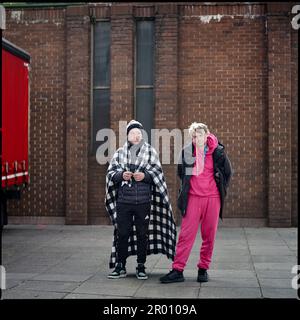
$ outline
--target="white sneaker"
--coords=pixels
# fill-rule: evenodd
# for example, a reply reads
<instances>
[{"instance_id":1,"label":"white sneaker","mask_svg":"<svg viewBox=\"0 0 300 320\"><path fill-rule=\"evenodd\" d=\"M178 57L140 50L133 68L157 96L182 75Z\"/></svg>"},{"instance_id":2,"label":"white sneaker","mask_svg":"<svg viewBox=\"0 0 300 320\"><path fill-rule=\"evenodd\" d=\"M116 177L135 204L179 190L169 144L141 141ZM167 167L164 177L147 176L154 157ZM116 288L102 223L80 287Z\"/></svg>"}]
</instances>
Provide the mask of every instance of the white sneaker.
<instances>
[{"instance_id":1,"label":"white sneaker","mask_svg":"<svg viewBox=\"0 0 300 320\"><path fill-rule=\"evenodd\" d=\"M125 278L127 276L126 269L120 262L115 268L108 276L109 279L114 279Z\"/></svg>"},{"instance_id":2,"label":"white sneaker","mask_svg":"<svg viewBox=\"0 0 300 320\"><path fill-rule=\"evenodd\" d=\"M144 280L148 279L148 276L145 271L145 267L144 264L138 264L138 267L136 269L136 275L137 279Z\"/></svg>"}]
</instances>

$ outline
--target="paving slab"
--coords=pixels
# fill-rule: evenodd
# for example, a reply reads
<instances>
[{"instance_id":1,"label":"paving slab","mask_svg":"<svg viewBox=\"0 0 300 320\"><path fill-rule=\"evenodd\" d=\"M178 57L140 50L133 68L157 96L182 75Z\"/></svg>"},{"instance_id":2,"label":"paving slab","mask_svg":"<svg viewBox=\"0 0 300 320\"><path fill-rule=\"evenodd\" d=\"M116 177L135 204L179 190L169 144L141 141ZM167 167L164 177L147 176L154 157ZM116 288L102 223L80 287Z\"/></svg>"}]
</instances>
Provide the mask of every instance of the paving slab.
<instances>
[{"instance_id":1,"label":"paving slab","mask_svg":"<svg viewBox=\"0 0 300 320\"><path fill-rule=\"evenodd\" d=\"M107 282L103 281L99 282L92 281L94 282L87 281L82 284L72 291L72 293L78 293L93 294L104 295L121 296L132 297L138 289L142 284L141 282L131 281L127 278L123 278L121 279L108 279L111 281Z\"/></svg>"},{"instance_id":2,"label":"paving slab","mask_svg":"<svg viewBox=\"0 0 300 320\"><path fill-rule=\"evenodd\" d=\"M286 263L297 264L297 258L293 255L252 255L252 259L254 263L274 263L272 262L279 263Z\"/></svg>"},{"instance_id":3,"label":"paving slab","mask_svg":"<svg viewBox=\"0 0 300 320\"><path fill-rule=\"evenodd\" d=\"M25 281L26 280L17 279L19 280L15 279L6 279L5 288L6 290L11 289L18 286L19 285Z\"/></svg>"},{"instance_id":4,"label":"paving slab","mask_svg":"<svg viewBox=\"0 0 300 320\"><path fill-rule=\"evenodd\" d=\"M39 273L12 273L6 272L6 279L23 280L27 280L32 278L39 275L37 274Z\"/></svg>"},{"instance_id":5,"label":"paving slab","mask_svg":"<svg viewBox=\"0 0 300 320\"><path fill-rule=\"evenodd\" d=\"M214 298L230 299L237 298L239 299L260 298L262 297L260 288L234 288L230 287L226 288L208 287L201 287L198 298Z\"/></svg>"},{"instance_id":6,"label":"paving slab","mask_svg":"<svg viewBox=\"0 0 300 320\"><path fill-rule=\"evenodd\" d=\"M277 255L279 256L292 254L288 246L264 246L266 247L258 246L249 246L250 251L252 255Z\"/></svg>"},{"instance_id":7,"label":"paving slab","mask_svg":"<svg viewBox=\"0 0 300 320\"><path fill-rule=\"evenodd\" d=\"M38 280L28 280L26 281L21 283L18 287L18 289L23 290L31 290L42 291L63 292L67 292L65 293L71 292L81 284L77 282L68 282L58 281Z\"/></svg>"},{"instance_id":8,"label":"paving slab","mask_svg":"<svg viewBox=\"0 0 300 320\"><path fill-rule=\"evenodd\" d=\"M296 275L291 273L291 270L284 270L260 269L256 269L256 273L258 278L266 278L277 279L275 278L282 279L291 279Z\"/></svg>"},{"instance_id":9,"label":"paving slab","mask_svg":"<svg viewBox=\"0 0 300 320\"><path fill-rule=\"evenodd\" d=\"M53 281L72 282L83 282L90 278L91 278L91 274L47 274L43 274L32 277L32 280L49 281Z\"/></svg>"},{"instance_id":10,"label":"paving slab","mask_svg":"<svg viewBox=\"0 0 300 320\"><path fill-rule=\"evenodd\" d=\"M101 265L93 265L95 266L84 265L86 266L78 265L61 264L51 267L49 270L49 267L45 273L54 274L82 274L86 275L87 274L91 274L91 275L97 272L101 267Z\"/></svg>"},{"instance_id":11,"label":"paving slab","mask_svg":"<svg viewBox=\"0 0 300 320\"><path fill-rule=\"evenodd\" d=\"M10 290L3 290L2 293L2 298L5 299L62 299L66 294L67 293L59 292L42 291L28 290L24 290L17 287Z\"/></svg>"},{"instance_id":12,"label":"paving slab","mask_svg":"<svg viewBox=\"0 0 300 320\"><path fill-rule=\"evenodd\" d=\"M253 270L253 264L248 262L217 262L213 261L210 267L212 269L223 269L240 270Z\"/></svg>"},{"instance_id":13,"label":"paving slab","mask_svg":"<svg viewBox=\"0 0 300 320\"><path fill-rule=\"evenodd\" d=\"M258 262L256 263L255 261L254 266L256 270L284 270L288 272L291 272L292 268L294 265L294 263L288 263L282 262L284 263L272 262L261 262L263 263Z\"/></svg>"},{"instance_id":14,"label":"paving slab","mask_svg":"<svg viewBox=\"0 0 300 320\"><path fill-rule=\"evenodd\" d=\"M49 269L49 266L45 265L41 265L31 264L33 265L27 264L29 265L16 264L10 265L12 264L4 265L5 269L6 267L6 272L11 273L39 273L46 272L47 269Z\"/></svg>"},{"instance_id":15,"label":"paving slab","mask_svg":"<svg viewBox=\"0 0 300 320\"><path fill-rule=\"evenodd\" d=\"M225 278L247 279L252 278L256 279L258 277L257 276L254 270L239 270L215 269L211 269L207 271L211 279L216 278Z\"/></svg>"},{"instance_id":16,"label":"paving slab","mask_svg":"<svg viewBox=\"0 0 300 320\"><path fill-rule=\"evenodd\" d=\"M88 294L82 294L70 293L72 294L68 294L63 298L66 299L101 299L99 300L106 299L111 299L109 300L116 299L130 299L130 297L123 296L125 297L119 296L112 296L106 295Z\"/></svg>"},{"instance_id":17,"label":"paving slab","mask_svg":"<svg viewBox=\"0 0 300 320\"><path fill-rule=\"evenodd\" d=\"M299 297L297 295L297 291L293 289L289 289L279 288L281 289L275 288L264 288L264 286L262 289L262 293L264 298L274 298L272 299L281 298L287 298L298 299L299 301Z\"/></svg>"},{"instance_id":18,"label":"paving slab","mask_svg":"<svg viewBox=\"0 0 300 320\"><path fill-rule=\"evenodd\" d=\"M230 277L232 278L226 277L228 278L223 277L225 278L210 278L210 281L209 281L205 283L201 283L201 288L204 287L208 287L229 288L234 288L238 287L243 288L250 288L255 287L259 288L259 284L257 279L255 278L238 278Z\"/></svg>"},{"instance_id":19,"label":"paving slab","mask_svg":"<svg viewBox=\"0 0 300 320\"><path fill-rule=\"evenodd\" d=\"M194 298L198 297L199 289L200 291L200 286L196 287L187 287L185 282L180 283L174 283L166 285L167 284L146 284L141 287L135 292L134 297L139 298L158 298L156 297L165 298Z\"/></svg>"},{"instance_id":20,"label":"paving slab","mask_svg":"<svg viewBox=\"0 0 300 320\"><path fill-rule=\"evenodd\" d=\"M263 288L273 288L282 289L280 288L292 289L292 278L296 275L294 275L290 278L261 278L260 276L259 280L260 286Z\"/></svg>"}]
</instances>

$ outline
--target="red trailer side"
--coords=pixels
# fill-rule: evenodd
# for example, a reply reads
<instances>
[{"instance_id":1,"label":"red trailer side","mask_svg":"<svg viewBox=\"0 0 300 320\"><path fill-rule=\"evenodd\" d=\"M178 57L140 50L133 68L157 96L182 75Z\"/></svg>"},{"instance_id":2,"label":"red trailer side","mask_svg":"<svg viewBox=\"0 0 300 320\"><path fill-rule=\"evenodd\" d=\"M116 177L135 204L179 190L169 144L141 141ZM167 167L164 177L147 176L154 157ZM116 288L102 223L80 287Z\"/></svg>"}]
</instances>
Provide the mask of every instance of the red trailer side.
<instances>
[{"instance_id":1,"label":"red trailer side","mask_svg":"<svg viewBox=\"0 0 300 320\"><path fill-rule=\"evenodd\" d=\"M2 188L7 188L13 186L19 186L28 183L28 116L29 94L29 66L30 58L28 54L5 40L2 43L2 155Z\"/></svg>"},{"instance_id":2,"label":"red trailer side","mask_svg":"<svg viewBox=\"0 0 300 320\"><path fill-rule=\"evenodd\" d=\"M1 197L1 205L6 209L6 200L9 198L20 198L20 192L29 183L28 162L29 126L29 69L30 57L28 53L6 40L2 38L2 106L1 115L2 119L1 134L1 155L2 174Z\"/></svg>"}]
</instances>

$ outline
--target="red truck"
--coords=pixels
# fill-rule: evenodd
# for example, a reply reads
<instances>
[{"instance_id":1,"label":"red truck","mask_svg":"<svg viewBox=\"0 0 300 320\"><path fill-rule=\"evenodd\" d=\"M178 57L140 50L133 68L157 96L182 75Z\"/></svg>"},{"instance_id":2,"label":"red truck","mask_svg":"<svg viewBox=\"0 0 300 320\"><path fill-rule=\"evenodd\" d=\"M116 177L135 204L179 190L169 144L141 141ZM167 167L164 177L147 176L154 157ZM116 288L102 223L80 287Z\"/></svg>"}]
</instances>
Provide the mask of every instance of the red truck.
<instances>
[{"instance_id":1,"label":"red truck","mask_svg":"<svg viewBox=\"0 0 300 320\"><path fill-rule=\"evenodd\" d=\"M2 93L1 116L1 125L0 129L1 139L1 148L0 152L2 171L1 202L2 215L1 219L2 225L7 224L7 211L6 209L7 199L14 198L20 198L21 192L27 185L29 181L28 162L29 130L29 74L30 56L27 52L8 41L2 38Z\"/></svg>"}]
</instances>

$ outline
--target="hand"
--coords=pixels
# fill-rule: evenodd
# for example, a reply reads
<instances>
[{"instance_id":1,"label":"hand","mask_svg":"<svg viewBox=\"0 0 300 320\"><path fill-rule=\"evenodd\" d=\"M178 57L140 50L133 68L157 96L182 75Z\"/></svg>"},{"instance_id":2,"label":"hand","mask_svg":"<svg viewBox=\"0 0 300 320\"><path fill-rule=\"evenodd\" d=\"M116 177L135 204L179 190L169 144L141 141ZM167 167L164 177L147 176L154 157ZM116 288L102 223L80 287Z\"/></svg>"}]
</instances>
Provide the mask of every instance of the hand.
<instances>
[{"instance_id":1,"label":"hand","mask_svg":"<svg viewBox=\"0 0 300 320\"><path fill-rule=\"evenodd\" d=\"M145 174L142 172L135 172L133 175L134 179L137 181L141 181L145 178Z\"/></svg>"},{"instance_id":2,"label":"hand","mask_svg":"<svg viewBox=\"0 0 300 320\"><path fill-rule=\"evenodd\" d=\"M133 173L129 171L125 171L123 174L123 179L126 181L130 180L133 174Z\"/></svg>"}]
</instances>

